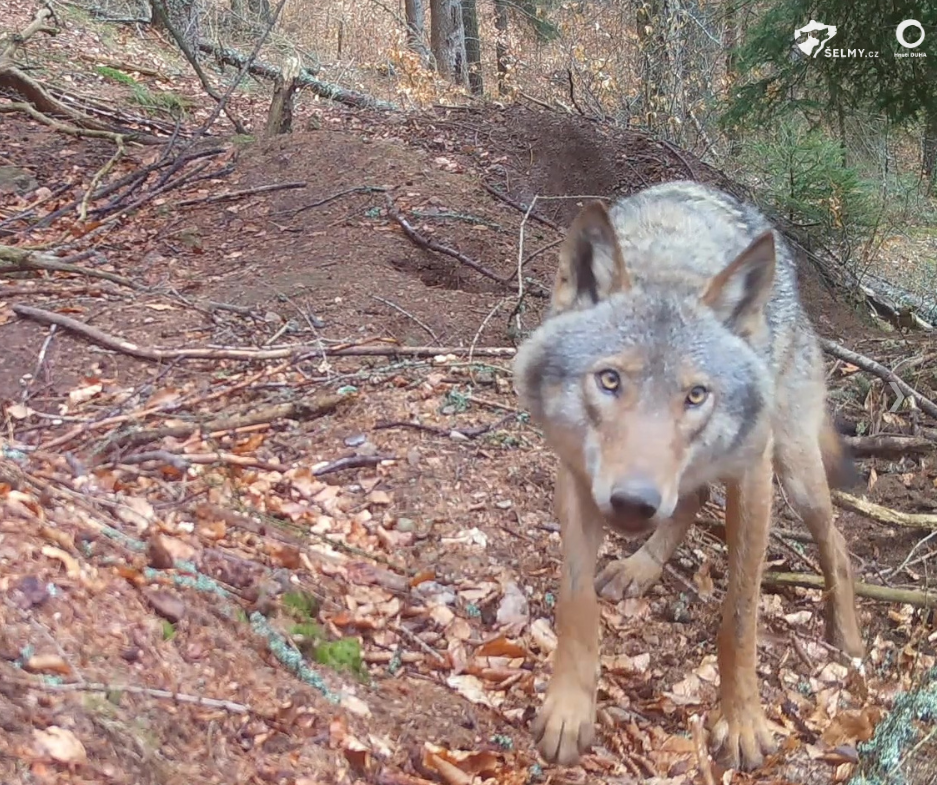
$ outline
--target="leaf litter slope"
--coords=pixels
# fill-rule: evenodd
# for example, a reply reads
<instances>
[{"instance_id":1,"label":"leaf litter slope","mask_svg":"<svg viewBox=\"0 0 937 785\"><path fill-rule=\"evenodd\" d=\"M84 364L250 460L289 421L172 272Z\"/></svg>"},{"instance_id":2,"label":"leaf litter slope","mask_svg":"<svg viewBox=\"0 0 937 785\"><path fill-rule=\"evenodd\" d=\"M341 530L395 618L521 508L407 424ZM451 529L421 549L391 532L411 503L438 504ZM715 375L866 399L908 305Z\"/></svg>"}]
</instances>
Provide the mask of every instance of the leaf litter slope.
<instances>
[{"instance_id":1,"label":"leaf litter slope","mask_svg":"<svg viewBox=\"0 0 937 785\"><path fill-rule=\"evenodd\" d=\"M570 773L539 766L527 729L548 673L560 550L549 498L555 462L535 430L515 415L508 358L331 358L312 350L300 361L247 366L225 361L152 365L104 353L60 329L43 353L46 331L4 312L4 399L19 400L19 378L40 369L28 402L7 408L14 435L37 450L22 469L14 451L4 457L0 639L4 736L0 770L6 780L157 782L283 781L288 782L525 782L546 776L558 781L699 782L697 747L688 733L690 717L712 707L716 692L714 641L726 556L717 524L696 529L673 567L647 598L603 605L604 656L598 749ZM150 207L108 235L107 263L151 288L133 296L109 287L80 292L74 279L1 298L59 310L146 346L260 346L294 341L322 347L392 338L405 345L510 346L512 294L455 261L415 247L386 216L386 193L422 234L457 249L506 278L516 269L521 213L484 190L481 177L523 203L538 195L625 193L657 180L689 175L721 181L700 163L632 133L611 136L590 123L516 109L397 119L327 110L322 130L230 149L231 176ZM909 678L908 657L931 655L915 638L915 618L862 603L877 643L872 672L863 680L822 646L819 594L789 590L765 596L761 660L767 709L785 743L785 757L744 782L826 782L846 776L850 745L867 735L885 697ZM171 209L176 200L282 181L306 181L306 189ZM295 652L315 661L323 642L359 641L364 679L354 651L305 671ZM846 531L860 554L876 557L882 536L845 514ZM525 254L556 241L556 231L532 221L525 226ZM813 557L774 543L773 567L803 569ZM555 253L531 260L524 274L549 286ZM80 689L24 687L25 673L58 677ZM521 314L521 331L538 323L544 300L529 297ZM563 225L576 208L553 200L542 213ZM824 301L829 328L848 329L850 316ZM87 170L100 166L98 146L82 142ZM254 316L206 308L210 301L249 308ZM262 418L288 405L289 418ZM893 565L911 548L902 542Z\"/></svg>"}]
</instances>

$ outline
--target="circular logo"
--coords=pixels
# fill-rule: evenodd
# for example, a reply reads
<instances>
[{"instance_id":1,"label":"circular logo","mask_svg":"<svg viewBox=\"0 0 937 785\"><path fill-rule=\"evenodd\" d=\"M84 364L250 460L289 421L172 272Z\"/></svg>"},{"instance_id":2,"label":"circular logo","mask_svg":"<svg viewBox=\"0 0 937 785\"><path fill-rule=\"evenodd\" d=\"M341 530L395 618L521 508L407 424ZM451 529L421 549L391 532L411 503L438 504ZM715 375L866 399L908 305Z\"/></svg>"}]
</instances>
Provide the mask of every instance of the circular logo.
<instances>
[{"instance_id":1,"label":"circular logo","mask_svg":"<svg viewBox=\"0 0 937 785\"><path fill-rule=\"evenodd\" d=\"M925 37L925 32L921 23L913 19L907 19L898 25L895 33L897 40L902 47L910 49L918 47L923 41ZM905 33L909 27L915 27L920 33L920 37L914 42L908 42L905 37Z\"/></svg>"}]
</instances>

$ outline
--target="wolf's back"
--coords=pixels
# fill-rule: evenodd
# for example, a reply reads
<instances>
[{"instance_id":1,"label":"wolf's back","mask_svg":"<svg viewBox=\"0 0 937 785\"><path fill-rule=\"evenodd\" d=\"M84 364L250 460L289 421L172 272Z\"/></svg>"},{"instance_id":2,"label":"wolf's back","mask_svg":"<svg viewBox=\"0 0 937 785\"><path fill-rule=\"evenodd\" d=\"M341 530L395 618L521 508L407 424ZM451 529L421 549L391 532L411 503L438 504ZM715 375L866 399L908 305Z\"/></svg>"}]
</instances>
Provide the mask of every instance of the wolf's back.
<instances>
[{"instance_id":1,"label":"wolf's back","mask_svg":"<svg viewBox=\"0 0 937 785\"><path fill-rule=\"evenodd\" d=\"M689 292L701 291L708 281L726 267L760 235L769 230L773 231L776 257L773 287L764 313L772 336L773 354L786 351L791 341L797 343L800 352L812 355L815 338L800 303L793 255L785 238L759 210L718 189L692 181L673 181L651 187L616 203L608 210L626 262L635 283L651 293L656 285Z\"/></svg>"}]
</instances>

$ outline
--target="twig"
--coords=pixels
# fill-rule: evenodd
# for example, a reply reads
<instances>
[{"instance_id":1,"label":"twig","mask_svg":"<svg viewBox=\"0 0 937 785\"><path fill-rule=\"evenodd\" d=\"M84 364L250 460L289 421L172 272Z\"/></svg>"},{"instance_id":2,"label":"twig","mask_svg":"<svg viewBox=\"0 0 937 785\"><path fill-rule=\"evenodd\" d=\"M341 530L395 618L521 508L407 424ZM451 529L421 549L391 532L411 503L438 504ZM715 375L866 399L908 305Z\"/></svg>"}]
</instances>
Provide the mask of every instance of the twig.
<instances>
[{"instance_id":1,"label":"twig","mask_svg":"<svg viewBox=\"0 0 937 785\"><path fill-rule=\"evenodd\" d=\"M919 607L937 607L937 592L924 590L900 589L864 583L857 581L854 585L856 595L872 599L890 603L909 604ZM824 576L805 573L765 572L762 582L764 586L795 586L822 589L826 588Z\"/></svg>"},{"instance_id":2,"label":"twig","mask_svg":"<svg viewBox=\"0 0 937 785\"><path fill-rule=\"evenodd\" d=\"M432 329L420 319L396 304L377 295L371 295L372 299L379 301L397 311L410 319L428 333L433 340L438 342L438 337Z\"/></svg>"},{"instance_id":3,"label":"twig","mask_svg":"<svg viewBox=\"0 0 937 785\"><path fill-rule=\"evenodd\" d=\"M516 415L512 413L504 416L494 422L468 429L449 429L437 426L431 426L416 422L399 421L381 422L374 426L373 430L384 430L394 428L408 428L423 431L437 435L449 437L457 434L467 439L473 439L498 428L505 423L515 418Z\"/></svg>"},{"instance_id":4,"label":"twig","mask_svg":"<svg viewBox=\"0 0 937 785\"><path fill-rule=\"evenodd\" d=\"M233 200L252 195L290 189L301 189L307 187L307 182L289 182L291 183L273 184L265 185L226 193L182 200L175 205L179 207L188 206L204 203L207 204Z\"/></svg>"},{"instance_id":5,"label":"twig","mask_svg":"<svg viewBox=\"0 0 937 785\"><path fill-rule=\"evenodd\" d=\"M412 227L396 208L390 196L387 195L387 207L389 215L401 226L408 238L418 246L447 255L453 258L484 276L506 287L510 287L510 281L498 275L476 261L466 256L460 252L431 239L423 237L416 229Z\"/></svg>"},{"instance_id":6,"label":"twig","mask_svg":"<svg viewBox=\"0 0 937 785\"><path fill-rule=\"evenodd\" d=\"M559 239L549 243L530 253L523 261L520 266L521 270L534 259L538 256L558 246L563 243L565 238L559 238ZM512 278L519 273L516 271L512 273Z\"/></svg>"},{"instance_id":7,"label":"twig","mask_svg":"<svg viewBox=\"0 0 937 785\"><path fill-rule=\"evenodd\" d=\"M481 323L473 339L469 349L468 357L468 361L470 364L475 352L477 343L481 335L488 323L499 309L505 303L507 298L501 298L489 312Z\"/></svg>"},{"instance_id":8,"label":"twig","mask_svg":"<svg viewBox=\"0 0 937 785\"><path fill-rule=\"evenodd\" d=\"M253 711L243 704L164 690L130 685L111 685L99 683L72 683L60 684L23 679L5 678L4 683L30 689L35 689L50 692L90 692L113 693L122 692L156 698L166 699L185 704L189 704L224 710L236 714L247 714Z\"/></svg>"},{"instance_id":9,"label":"twig","mask_svg":"<svg viewBox=\"0 0 937 785\"><path fill-rule=\"evenodd\" d=\"M112 336L96 328L66 316L30 306L15 304L13 309L19 316L32 319L41 323L63 327L105 348L149 361L182 360L200 359L257 361L293 358L304 353L323 354L333 357L352 356L434 357L438 355L464 356L470 352L466 347L425 347L347 345L321 348L302 344L294 346L264 350L228 348L194 349L156 349L143 347L118 337ZM474 351L475 355L493 357L513 357L517 350L510 347L483 347Z\"/></svg>"},{"instance_id":10,"label":"twig","mask_svg":"<svg viewBox=\"0 0 937 785\"><path fill-rule=\"evenodd\" d=\"M899 526L907 528L928 529L933 530L937 529L937 514L916 514L900 512L865 500L839 490L833 490L831 494L832 500L840 507L863 515L883 524Z\"/></svg>"},{"instance_id":11,"label":"twig","mask_svg":"<svg viewBox=\"0 0 937 785\"><path fill-rule=\"evenodd\" d=\"M892 383L905 395L913 398L920 408L933 418L937 419L937 404L927 398L911 387L893 372L876 361L847 349L836 343L827 339L822 339L821 344L826 352L877 376L887 382Z\"/></svg>"},{"instance_id":12,"label":"twig","mask_svg":"<svg viewBox=\"0 0 937 785\"><path fill-rule=\"evenodd\" d=\"M83 223L87 218L87 213L91 195L98 186L103 177L107 175L118 161L123 157L125 150L123 136L117 135L115 140L117 148L114 154L103 167L96 172L81 202L79 210L79 218Z\"/></svg>"},{"instance_id":13,"label":"twig","mask_svg":"<svg viewBox=\"0 0 937 785\"><path fill-rule=\"evenodd\" d=\"M514 200L502 192L487 183L482 182L482 186L491 194L500 200L522 213L527 213L530 208ZM563 228L551 220L535 213L529 214L532 219L565 235Z\"/></svg>"},{"instance_id":14,"label":"twig","mask_svg":"<svg viewBox=\"0 0 937 785\"><path fill-rule=\"evenodd\" d=\"M433 649L424 641L415 634L400 624L392 624L390 629L413 643L423 651L444 665L449 665L449 660L439 652Z\"/></svg>"},{"instance_id":15,"label":"twig","mask_svg":"<svg viewBox=\"0 0 937 785\"><path fill-rule=\"evenodd\" d=\"M386 192L387 188L375 186L355 186L357 187L348 188L312 203L288 210L278 211L273 215L285 215L290 217L294 217L304 211L322 206L342 197L354 193L381 193Z\"/></svg>"},{"instance_id":16,"label":"twig","mask_svg":"<svg viewBox=\"0 0 937 785\"><path fill-rule=\"evenodd\" d=\"M289 469L289 465L262 461L251 457L222 452L204 453L188 453L184 455L180 455L164 450L158 450L125 457L104 466L117 464L130 465L139 464L156 461L168 464L183 471L192 464L203 465L211 465L219 463L249 468L257 468L267 471L285 472Z\"/></svg>"},{"instance_id":17,"label":"twig","mask_svg":"<svg viewBox=\"0 0 937 785\"><path fill-rule=\"evenodd\" d=\"M699 715L692 715L689 720L690 727L699 769L704 781L704 785L715 785L715 781L712 769L712 760L708 750L702 719Z\"/></svg>"},{"instance_id":18,"label":"twig","mask_svg":"<svg viewBox=\"0 0 937 785\"><path fill-rule=\"evenodd\" d=\"M231 122L237 134L244 135L248 133L246 128L227 106L230 90L223 96L218 95L201 66L195 53L171 19L166 0L152 0L151 6L155 22L168 31L195 72L205 91L216 103L216 111L209 123L213 122L218 112L223 111ZM286 0L282 0L275 10L265 32L261 37L261 43L266 37ZM241 72L234 81L234 85L238 85L243 77Z\"/></svg>"},{"instance_id":19,"label":"twig","mask_svg":"<svg viewBox=\"0 0 937 785\"><path fill-rule=\"evenodd\" d=\"M313 470L312 474L317 477L345 470L361 468L379 465L384 461L391 461L396 460L396 456L368 455L354 455L338 459L322 467Z\"/></svg>"}]
</instances>

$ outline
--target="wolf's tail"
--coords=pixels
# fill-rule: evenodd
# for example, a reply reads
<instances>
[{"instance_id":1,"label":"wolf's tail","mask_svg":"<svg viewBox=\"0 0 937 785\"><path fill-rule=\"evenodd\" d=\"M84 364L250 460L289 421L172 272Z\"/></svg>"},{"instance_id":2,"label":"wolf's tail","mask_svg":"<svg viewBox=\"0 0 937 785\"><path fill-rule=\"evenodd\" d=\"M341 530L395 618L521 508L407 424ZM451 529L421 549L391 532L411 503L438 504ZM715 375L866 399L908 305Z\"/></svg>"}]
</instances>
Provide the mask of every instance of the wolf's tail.
<instances>
[{"instance_id":1,"label":"wolf's tail","mask_svg":"<svg viewBox=\"0 0 937 785\"><path fill-rule=\"evenodd\" d=\"M824 421L819 437L820 446L824 468L830 488L839 488L843 489L855 487L860 483L862 479L857 470L853 456L850 449L836 428L831 418L828 414Z\"/></svg>"}]
</instances>

